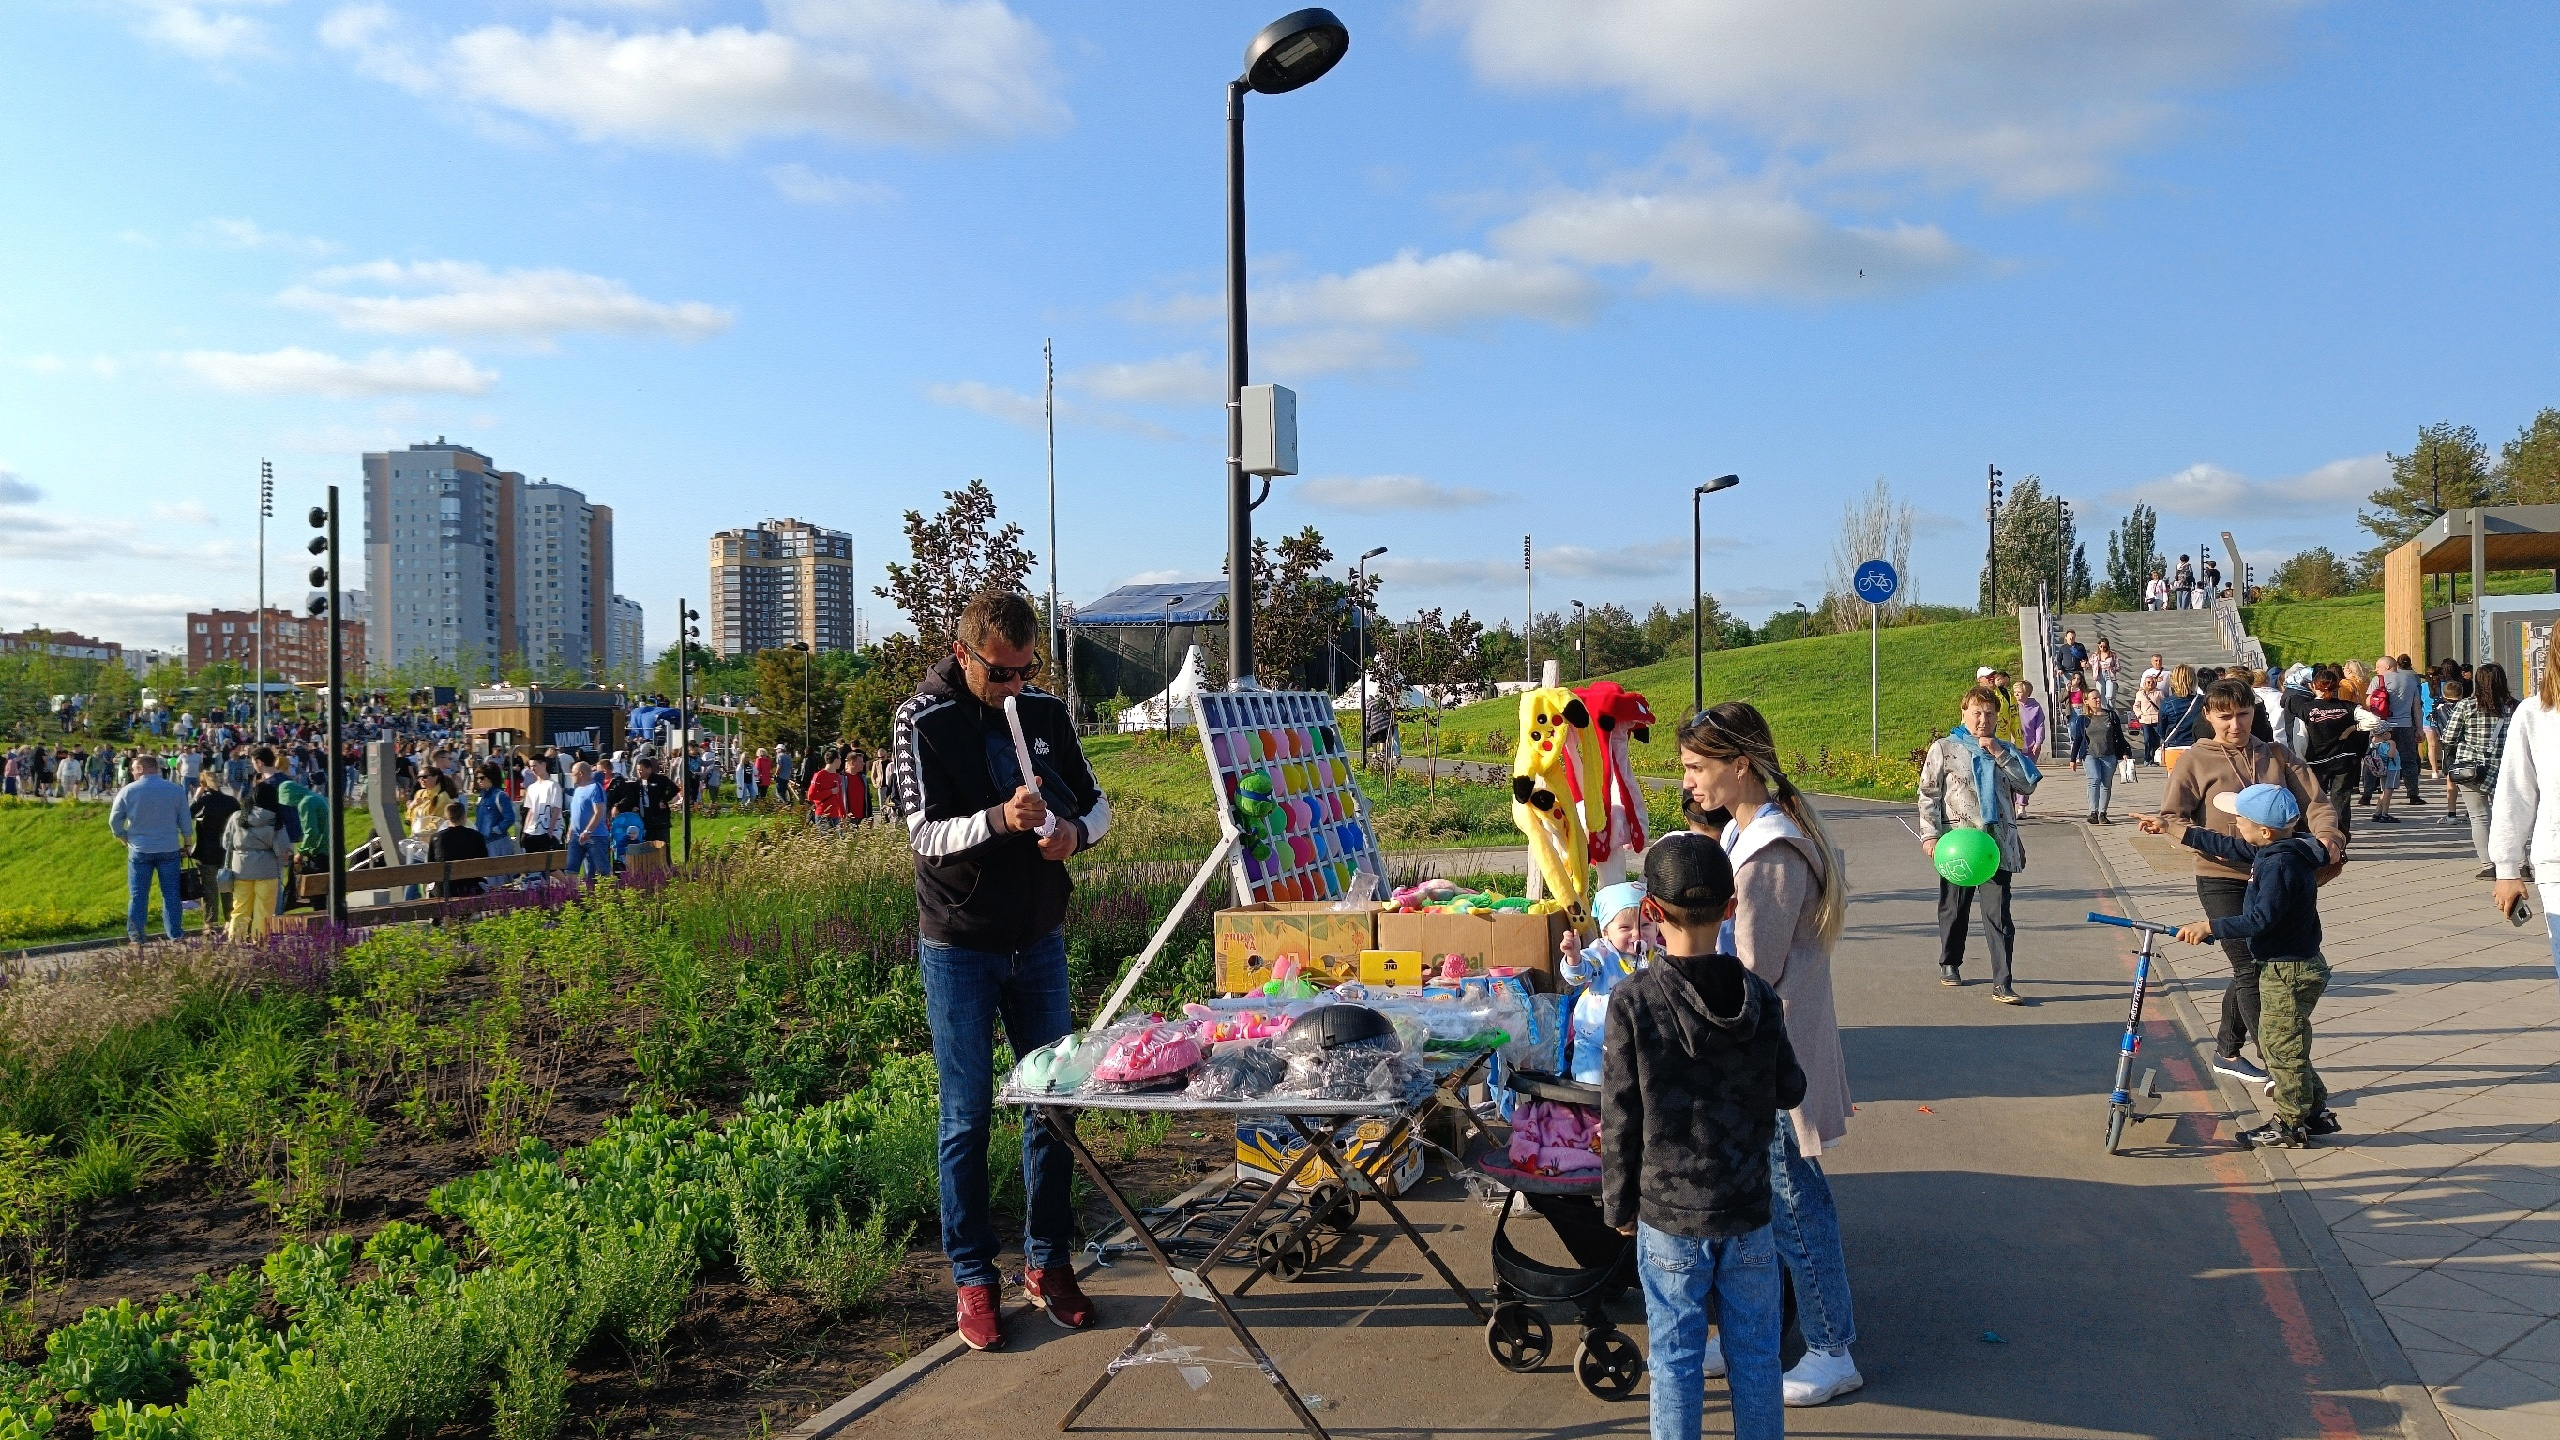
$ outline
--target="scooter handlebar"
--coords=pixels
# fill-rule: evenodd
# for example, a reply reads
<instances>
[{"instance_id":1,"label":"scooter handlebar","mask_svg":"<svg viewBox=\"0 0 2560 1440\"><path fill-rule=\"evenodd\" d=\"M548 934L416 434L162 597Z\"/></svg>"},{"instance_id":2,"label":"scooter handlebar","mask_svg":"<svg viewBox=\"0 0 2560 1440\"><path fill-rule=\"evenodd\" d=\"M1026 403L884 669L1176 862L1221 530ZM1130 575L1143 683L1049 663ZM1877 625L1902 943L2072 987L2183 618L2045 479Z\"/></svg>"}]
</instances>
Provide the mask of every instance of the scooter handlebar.
<instances>
[{"instance_id":1,"label":"scooter handlebar","mask_svg":"<svg viewBox=\"0 0 2560 1440\"><path fill-rule=\"evenodd\" d=\"M2162 925L2098 912L2089 912L2087 918L2088 922L2105 924L2167 936L2176 936L2179 932L2178 927Z\"/></svg>"}]
</instances>

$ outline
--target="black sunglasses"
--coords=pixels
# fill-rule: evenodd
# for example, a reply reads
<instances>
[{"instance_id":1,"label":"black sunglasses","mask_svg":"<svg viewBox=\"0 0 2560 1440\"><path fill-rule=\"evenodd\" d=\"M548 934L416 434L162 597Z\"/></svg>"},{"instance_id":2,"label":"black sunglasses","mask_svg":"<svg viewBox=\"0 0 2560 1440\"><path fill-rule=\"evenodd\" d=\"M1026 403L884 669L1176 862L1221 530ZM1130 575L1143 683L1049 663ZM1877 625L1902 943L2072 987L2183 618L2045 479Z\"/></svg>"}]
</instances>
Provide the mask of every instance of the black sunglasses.
<instances>
[{"instance_id":1,"label":"black sunglasses","mask_svg":"<svg viewBox=\"0 0 2560 1440\"><path fill-rule=\"evenodd\" d=\"M1043 662L1037 657L1025 664L1016 666L995 665L964 642L962 648L969 658L975 661L985 670L990 683L1005 683L1031 680L1041 673Z\"/></svg>"}]
</instances>

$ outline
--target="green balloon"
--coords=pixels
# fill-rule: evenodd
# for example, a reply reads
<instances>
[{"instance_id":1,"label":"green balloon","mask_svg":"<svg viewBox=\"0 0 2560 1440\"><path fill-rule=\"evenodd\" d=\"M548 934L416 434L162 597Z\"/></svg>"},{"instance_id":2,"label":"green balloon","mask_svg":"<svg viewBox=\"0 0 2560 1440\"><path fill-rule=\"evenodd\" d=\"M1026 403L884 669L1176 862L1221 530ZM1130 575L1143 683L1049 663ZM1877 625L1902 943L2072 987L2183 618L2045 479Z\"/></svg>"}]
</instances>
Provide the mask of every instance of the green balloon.
<instances>
[{"instance_id":1,"label":"green balloon","mask_svg":"<svg viewBox=\"0 0 2560 1440\"><path fill-rule=\"evenodd\" d=\"M1941 835L1934 849L1933 858L1936 870L1948 883L1965 888L1975 887L1994 877L2000 866L2000 850L1996 839L1990 832L1976 828L1958 828Z\"/></svg>"}]
</instances>

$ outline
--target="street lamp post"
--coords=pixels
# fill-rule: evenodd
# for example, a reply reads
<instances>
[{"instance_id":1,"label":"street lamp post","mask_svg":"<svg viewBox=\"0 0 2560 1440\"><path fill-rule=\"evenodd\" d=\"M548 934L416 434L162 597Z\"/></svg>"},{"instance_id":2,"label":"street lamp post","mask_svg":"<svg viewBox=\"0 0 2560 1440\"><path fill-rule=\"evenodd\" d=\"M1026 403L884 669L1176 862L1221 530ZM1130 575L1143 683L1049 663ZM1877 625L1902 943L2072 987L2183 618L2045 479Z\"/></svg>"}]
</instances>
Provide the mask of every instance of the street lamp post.
<instances>
[{"instance_id":1,"label":"street lamp post","mask_svg":"<svg viewBox=\"0 0 2560 1440\"><path fill-rule=\"evenodd\" d=\"M690 811L694 800L693 769L693 734L689 682L690 644L698 632L692 623L700 618L699 613L689 609L685 599L680 597L677 609L678 629L677 644L679 664L678 764L676 778L682 803L682 860L690 862Z\"/></svg>"},{"instance_id":2,"label":"street lamp post","mask_svg":"<svg viewBox=\"0 0 2560 1440\"><path fill-rule=\"evenodd\" d=\"M1702 571L1702 528L1700 516L1700 504L1704 496L1738 485L1740 481L1738 474L1725 474L1693 487L1693 574L1692 597L1693 631L1693 715L1703 710L1703 617L1704 599Z\"/></svg>"},{"instance_id":3,"label":"street lamp post","mask_svg":"<svg viewBox=\"0 0 2560 1440\"><path fill-rule=\"evenodd\" d=\"M1997 579L1997 533L1999 509L2002 496L2001 478L2003 473L1994 465L1989 465L1987 487L1988 491L1985 616L1998 612L2000 606Z\"/></svg>"},{"instance_id":4,"label":"street lamp post","mask_svg":"<svg viewBox=\"0 0 2560 1440\"><path fill-rule=\"evenodd\" d=\"M1369 549L1355 560L1354 617L1354 655L1356 678L1360 696L1360 734L1363 766L1368 762L1368 703L1370 683L1368 669L1363 658L1366 610L1360 599L1365 593L1365 566L1369 560L1387 553L1388 547L1382 545Z\"/></svg>"},{"instance_id":5,"label":"street lamp post","mask_svg":"<svg viewBox=\"0 0 2560 1440\"><path fill-rule=\"evenodd\" d=\"M803 670L804 686L803 720L804 740L799 772L805 798L812 763L811 668L815 654L807 641L791 641L789 648L801 652L804 660Z\"/></svg>"},{"instance_id":6,"label":"street lamp post","mask_svg":"<svg viewBox=\"0 0 2560 1440\"><path fill-rule=\"evenodd\" d=\"M266 553L264 543L265 523L273 514L274 481L271 462L262 460L258 533L258 610L252 632L255 646L254 739L262 743L266 737L265 653L268 624L266 585Z\"/></svg>"},{"instance_id":7,"label":"street lamp post","mask_svg":"<svg viewBox=\"0 0 2560 1440\"><path fill-rule=\"evenodd\" d=\"M311 527L322 532L309 542L309 553L326 557L325 566L314 566L310 577L314 584L326 587L322 601L305 608L324 617L328 630L328 708L326 718L326 783L328 791L326 852L329 882L329 918L342 937L347 918L344 818L345 782L342 723L344 682L338 486L330 485L325 507L313 507L307 516Z\"/></svg>"},{"instance_id":8,"label":"street lamp post","mask_svg":"<svg viewBox=\"0 0 2560 1440\"><path fill-rule=\"evenodd\" d=\"M1577 599L1570 603L1576 613L1577 625L1576 647L1577 653L1577 683L1587 682L1588 676L1587 631L1588 610L1585 603Z\"/></svg>"},{"instance_id":9,"label":"street lamp post","mask_svg":"<svg viewBox=\"0 0 2560 1440\"><path fill-rule=\"evenodd\" d=\"M1312 83L1331 69L1348 50L1348 28L1330 10L1314 6L1289 13L1259 31L1246 48L1244 73L1228 84L1227 289L1228 335L1227 439L1229 625L1231 686L1250 688L1255 671L1252 649L1252 502L1244 469L1242 391L1248 380L1244 170L1244 99L1248 92L1280 95Z\"/></svg>"},{"instance_id":10,"label":"street lamp post","mask_svg":"<svg viewBox=\"0 0 2560 1440\"><path fill-rule=\"evenodd\" d=\"M2071 548L2071 510L2066 500L2057 495L2057 572L2055 590L2057 611L2067 611L2071 597L2069 590L2069 559Z\"/></svg>"}]
</instances>

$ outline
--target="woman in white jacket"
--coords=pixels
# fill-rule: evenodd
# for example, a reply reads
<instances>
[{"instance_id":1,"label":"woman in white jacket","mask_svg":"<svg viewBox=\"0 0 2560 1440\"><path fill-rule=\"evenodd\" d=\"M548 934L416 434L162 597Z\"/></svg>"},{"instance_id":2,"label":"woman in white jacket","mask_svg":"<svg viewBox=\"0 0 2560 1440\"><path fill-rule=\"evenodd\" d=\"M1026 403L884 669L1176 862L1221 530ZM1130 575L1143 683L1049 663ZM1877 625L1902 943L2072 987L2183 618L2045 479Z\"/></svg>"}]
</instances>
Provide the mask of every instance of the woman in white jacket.
<instances>
[{"instance_id":1,"label":"woman in white jacket","mask_svg":"<svg viewBox=\"0 0 2560 1440\"><path fill-rule=\"evenodd\" d=\"M2527 893L2528 875L2539 885L2547 933L2552 935L2556 978L2560 978L2560 930L2554 930L2550 918L2553 902L2560 899L2560 664L2555 656L2544 665L2537 693L2515 709L2507 730L2490 810L2489 859L2496 875L2492 901L2501 915L2510 915Z\"/></svg>"}]
</instances>

